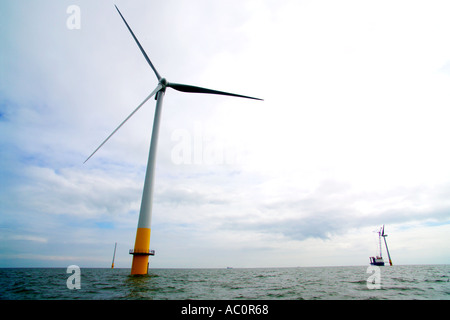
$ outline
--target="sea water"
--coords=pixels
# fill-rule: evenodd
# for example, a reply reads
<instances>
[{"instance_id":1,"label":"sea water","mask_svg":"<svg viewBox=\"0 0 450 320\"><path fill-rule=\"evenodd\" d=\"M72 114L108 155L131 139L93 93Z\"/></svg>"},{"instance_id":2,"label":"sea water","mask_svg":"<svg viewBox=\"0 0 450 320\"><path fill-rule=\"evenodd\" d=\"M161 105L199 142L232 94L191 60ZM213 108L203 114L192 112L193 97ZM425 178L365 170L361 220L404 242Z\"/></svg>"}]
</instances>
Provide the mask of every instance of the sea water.
<instances>
[{"instance_id":1,"label":"sea water","mask_svg":"<svg viewBox=\"0 0 450 320\"><path fill-rule=\"evenodd\" d=\"M66 268L0 268L0 300L66 300L70 299L95 300L138 300L142 299L161 300L281 300L321 300L376 299L397 300L401 299L450 300L450 265L396 265L372 268L368 266L334 267L263 268L205 269L150 269L148 275L140 276L130 276L130 269L80 268L77 274Z\"/></svg>"}]
</instances>

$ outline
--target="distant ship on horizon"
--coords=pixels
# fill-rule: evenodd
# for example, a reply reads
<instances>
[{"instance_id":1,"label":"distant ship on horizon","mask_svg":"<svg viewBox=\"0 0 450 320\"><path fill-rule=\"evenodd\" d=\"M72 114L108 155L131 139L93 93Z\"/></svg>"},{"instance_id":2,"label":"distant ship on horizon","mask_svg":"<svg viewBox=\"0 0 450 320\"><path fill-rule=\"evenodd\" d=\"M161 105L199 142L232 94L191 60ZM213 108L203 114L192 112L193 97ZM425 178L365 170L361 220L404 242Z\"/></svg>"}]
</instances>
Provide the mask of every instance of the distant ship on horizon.
<instances>
[{"instance_id":1,"label":"distant ship on horizon","mask_svg":"<svg viewBox=\"0 0 450 320\"><path fill-rule=\"evenodd\" d=\"M382 256L382 249L381 238L385 239L384 240L385 245L389 261L390 266L394 265L392 263L392 261L389 252L386 240L387 234L384 233L384 224L383 227L378 231L379 239L379 248L380 252L379 256L374 257L370 257L370 264L372 265L379 266L383 266L386 264L385 263Z\"/></svg>"}]
</instances>

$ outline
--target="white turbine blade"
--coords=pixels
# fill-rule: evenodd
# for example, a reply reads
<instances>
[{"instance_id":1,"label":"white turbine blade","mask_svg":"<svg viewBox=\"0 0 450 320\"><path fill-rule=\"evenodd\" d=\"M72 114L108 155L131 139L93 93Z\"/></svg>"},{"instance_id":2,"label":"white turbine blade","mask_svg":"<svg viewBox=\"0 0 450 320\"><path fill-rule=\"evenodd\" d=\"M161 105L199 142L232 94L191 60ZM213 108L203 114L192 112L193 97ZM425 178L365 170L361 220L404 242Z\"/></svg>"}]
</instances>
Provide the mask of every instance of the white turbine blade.
<instances>
[{"instance_id":1,"label":"white turbine blade","mask_svg":"<svg viewBox=\"0 0 450 320\"><path fill-rule=\"evenodd\" d=\"M135 35L128 24L123 16L117 6L116 7L115 5L116 9L124 22L131 34L145 58L148 63L154 72L159 82L160 79L161 81L161 77L160 75L152 63L147 54L143 48Z\"/></svg>"},{"instance_id":2,"label":"white turbine blade","mask_svg":"<svg viewBox=\"0 0 450 320\"><path fill-rule=\"evenodd\" d=\"M160 90L161 90L162 86L163 85L159 84L158 85L152 93L135 109L119 126L109 135L93 153L83 162L85 163L105 144L111 137L113 135L120 129L122 125L132 117L142 106L145 103Z\"/></svg>"}]
</instances>

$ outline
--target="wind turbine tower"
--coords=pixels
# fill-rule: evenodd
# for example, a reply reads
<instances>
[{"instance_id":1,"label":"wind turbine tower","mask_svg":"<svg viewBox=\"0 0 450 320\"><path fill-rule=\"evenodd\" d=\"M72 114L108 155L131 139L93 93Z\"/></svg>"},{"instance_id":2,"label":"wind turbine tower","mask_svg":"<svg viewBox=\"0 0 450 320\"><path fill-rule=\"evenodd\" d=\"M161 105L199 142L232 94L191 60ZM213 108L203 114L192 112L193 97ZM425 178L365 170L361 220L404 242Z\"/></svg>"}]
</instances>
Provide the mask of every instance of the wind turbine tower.
<instances>
[{"instance_id":1,"label":"wind turbine tower","mask_svg":"<svg viewBox=\"0 0 450 320\"><path fill-rule=\"evenodd\" d=\"M390 265L391 266L393 265L390 255L387 244L386 239L386 238L388 235L384 233L384 224L383 227L381 237L383 237L386 249L387 252Z\"/></svg>"}]
</instances>

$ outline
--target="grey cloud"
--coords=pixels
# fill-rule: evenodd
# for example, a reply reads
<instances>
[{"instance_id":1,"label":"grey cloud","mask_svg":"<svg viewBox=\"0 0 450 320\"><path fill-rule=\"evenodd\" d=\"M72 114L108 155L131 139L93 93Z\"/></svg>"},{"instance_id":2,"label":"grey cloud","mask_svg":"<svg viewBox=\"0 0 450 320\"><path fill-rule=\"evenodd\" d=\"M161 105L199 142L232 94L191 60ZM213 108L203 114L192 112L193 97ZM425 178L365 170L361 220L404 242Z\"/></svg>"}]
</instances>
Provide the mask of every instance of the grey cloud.
<instances>
[{"instance_id":1,"label":"grey cloud","mask_svg":"<svg viewBox=\"0 0 450 320\"><path fill-rule=\"evenodd\" d=\"M428 202L429 198L440 197L442 191L438 191L433 188L404 188L393 190L389 193L378 194L374 193L352 193L350 189L343 187L340 193L338 188L330 188L329 181L325 181L312 195L299 199L287 198L266 204L262 203L255 203L258 213L247 216L243 214L234 221L223 223L221 227L232 230L249 230L282 235L288 238L300 241L309 238L317 238L328 239L335 235L344 234L353 229L374 226L394 224L406 224L410 222L419 222L433 221L444 224L450 223L450 204L446 201L442 201L440 206L438 201ZM368 213L357 209L356 202L363 200L368 201L372 208ZM412 203L403 203L404 199L414 198ZM425 200L419 201L419 192ZM340 184L332 183L336 187Z\"/></svg>"}]
</instances>

